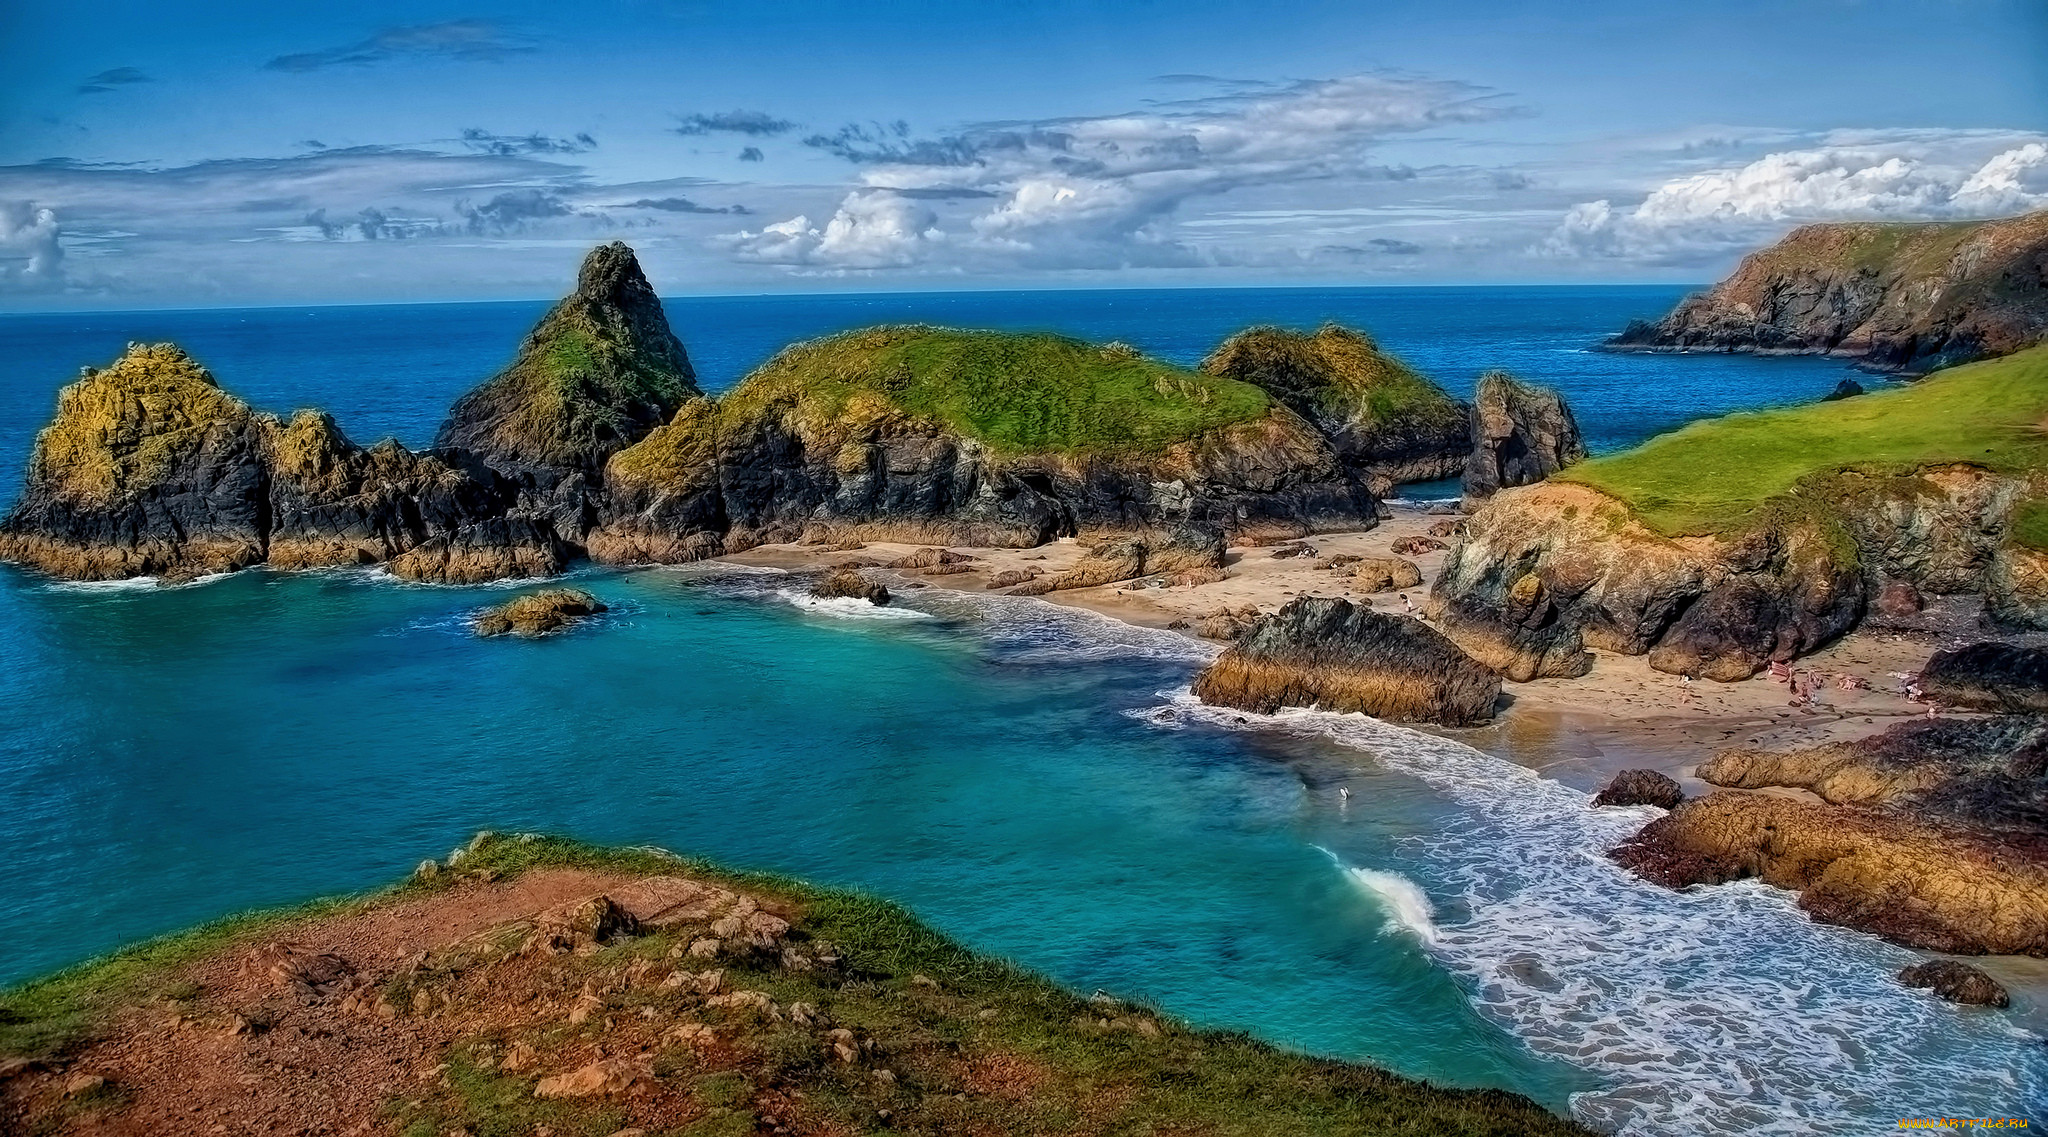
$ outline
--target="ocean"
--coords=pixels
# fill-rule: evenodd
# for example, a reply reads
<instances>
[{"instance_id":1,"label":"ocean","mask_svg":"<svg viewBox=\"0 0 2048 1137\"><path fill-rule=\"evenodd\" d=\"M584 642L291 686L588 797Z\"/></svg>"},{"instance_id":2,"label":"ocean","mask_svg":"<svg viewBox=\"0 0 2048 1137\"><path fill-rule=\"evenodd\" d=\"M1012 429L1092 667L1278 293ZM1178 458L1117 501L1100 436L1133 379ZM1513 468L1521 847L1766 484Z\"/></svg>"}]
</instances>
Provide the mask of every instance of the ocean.
<instances>
[{"instance_id":1,"label":"ocean","mask_svg":"<svg viewBox=\"0 0 2048 1137\"><path fill-rule=\"evenodd\" d=\"M1910 1116L2018 1116L2048 1100L2048 1049L1998 1016L1940 1005L1890 979L1911 953L1806 920L1783 893L1748 884L1677 895L1633 880L1600 855L1652 812L1588 810L1586 794L1448 738L1308 711L1252 720L1194 705L1185 688L1213 647L1032 601L921 589L888 610L809 600L774 571L698 566L574 574L613 610L572 633L536 641L477 640L465 622L507 589L410 586L371 570L239 574L184 587L61 584L0 567L0 865L0 983L21 980L136 939L236 911L384 884L485 828L662 847L886 895L972 947L1010 957L1084 993L1100 988L1192 1020L1449 1084L1511 1088L1607 1131L1635 1134L1866 1133ZM709 390L723 389L786 342L865 323L904 321L1058 330L1191 362L1245 324L1351 322L1459 394L1493 366L1564 389L1596 449L1615 449L1707 413L1816 399L1848 371L1834 360L1612 355L1590 350L1601 334L1670 306L1678 289L1477 289L1092 292L678 299L667 307ZM177 340L259 408L326 407L356 438L425 443L451 399L504 362L545 304L494 304L0 317L0 484L15 485L34 432L79 364L105 364L129 340Z\"/></svg>"}]
</instances>

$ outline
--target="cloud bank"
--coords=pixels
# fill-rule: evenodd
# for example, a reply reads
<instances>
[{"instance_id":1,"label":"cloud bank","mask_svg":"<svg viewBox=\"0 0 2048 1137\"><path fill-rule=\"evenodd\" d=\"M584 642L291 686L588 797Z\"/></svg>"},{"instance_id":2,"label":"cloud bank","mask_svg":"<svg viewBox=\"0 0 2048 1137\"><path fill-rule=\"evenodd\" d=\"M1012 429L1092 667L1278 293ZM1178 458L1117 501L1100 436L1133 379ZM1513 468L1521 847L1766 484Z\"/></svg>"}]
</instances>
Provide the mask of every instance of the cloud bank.
<instances>
[{"instance_id":1,"label":"cloud bank","mask_svg":"<svg viewBox=\"0 0 2048 1137\"><path fill-rule=\"evenodd\" d=\"M498 61L535 50L532 46L510 36L491 20L460 19L436 23L387 27L362 40L325 49L276 56L264 64L265 69L289 73L307 73L335 67L375 65L403 58L440 58L465 62Z\"/></svg>"}]
</instances>

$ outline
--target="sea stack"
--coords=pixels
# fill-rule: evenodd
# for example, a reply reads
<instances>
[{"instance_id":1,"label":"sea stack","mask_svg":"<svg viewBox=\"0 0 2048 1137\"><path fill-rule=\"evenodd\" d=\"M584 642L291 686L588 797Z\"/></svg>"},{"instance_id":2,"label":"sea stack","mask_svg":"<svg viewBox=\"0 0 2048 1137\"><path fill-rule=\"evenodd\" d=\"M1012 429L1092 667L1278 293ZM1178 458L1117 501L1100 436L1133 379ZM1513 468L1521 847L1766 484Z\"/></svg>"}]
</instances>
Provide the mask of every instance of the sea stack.
<instances>
[{"instance_id":1,"label":"sea stack","mask_svg":"<svg viewBox=\"0 0 2048 1137\"><path fill-rule=\"evenodd\" d=\"M1482 375L1475 394L1471 422L1470 451L1463 469L1463 492L1468 506L1505 488L1532 484L1587 458L1587 451L1574 417L1562 396L1554 390L1521 382L1507 372L1495 371Z\"/></svg>"}]
</instances>

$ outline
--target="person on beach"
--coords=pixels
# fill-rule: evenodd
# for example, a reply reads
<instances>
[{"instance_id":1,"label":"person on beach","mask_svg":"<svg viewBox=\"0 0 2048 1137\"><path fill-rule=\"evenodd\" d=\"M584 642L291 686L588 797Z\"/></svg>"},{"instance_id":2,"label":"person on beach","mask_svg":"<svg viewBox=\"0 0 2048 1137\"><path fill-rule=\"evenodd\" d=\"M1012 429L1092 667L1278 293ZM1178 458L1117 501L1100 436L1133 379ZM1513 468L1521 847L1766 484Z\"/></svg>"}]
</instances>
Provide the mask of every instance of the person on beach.
<instances>
[{"instance_id":1,"label":"person on beach","mask_svg":"<svg viewBox=\"0 0 2048 1137\"><path fill-rule=\"evenodd\" d=\"M1404 613L1411 616L1415 614L1416 609L1411 599L1405 594L1401 594L1399 597L1404 606Z\"/></svg>"}]
</instances>

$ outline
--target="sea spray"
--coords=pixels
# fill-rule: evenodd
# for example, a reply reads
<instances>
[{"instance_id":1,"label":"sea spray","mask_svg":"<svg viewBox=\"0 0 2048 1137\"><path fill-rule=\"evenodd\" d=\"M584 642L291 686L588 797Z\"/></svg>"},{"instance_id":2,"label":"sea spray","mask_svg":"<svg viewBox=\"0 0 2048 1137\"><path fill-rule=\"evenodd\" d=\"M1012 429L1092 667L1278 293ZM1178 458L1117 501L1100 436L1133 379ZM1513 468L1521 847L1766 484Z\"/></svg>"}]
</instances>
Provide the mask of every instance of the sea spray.
<instances>
[{"instance_id":1,"label":"sea spray","mask_svg":"<svg viewBox=\"0 0 2048 1137\"><path fill-rule=\"evenodd\" d=\"M1331 850L1317 846L1358 889L1374 899L1385 916L1387 930L1408 933L1425 945L1433 944L1438 937L1433 921L1436 912L1426 893L1412 881L1400 874L1347 865Z\"/></svg>"},{"instance_id":2,"label":"sea spray","mask_svg":"<svg viewBox=\"0 0 2048 1137\"><path fill-rule=\"evenodd\" d=\"M1326 738L1375 756L1380 766L1427 782L1471 814L1458 831L1408 839L1431 880L1459 902L1467 915L1435 928L1432 955L1464 980L1476 1007L1541 1053L1565 1059L1598 1074L1607 1086L1573 1096L1573 1114L1593 1128L1626 1135L1866 1133L1904 1116L2022 1116L2048 1098L2048 1049L1998 1016L1959 1010L1898 987L1892 974L1915 956L1865 935L1812 923L1787 894L1752 881L1675 893L1642 882L1607 861L1603 853L1644 823L1649 810L1592 810L1588 795L1453 741L1355 716L1289 709L1273 716L1247 716L1203 706L1181 690L1141 715L1166 727L1192 723Z\"/></svg>"}]
</instances>

